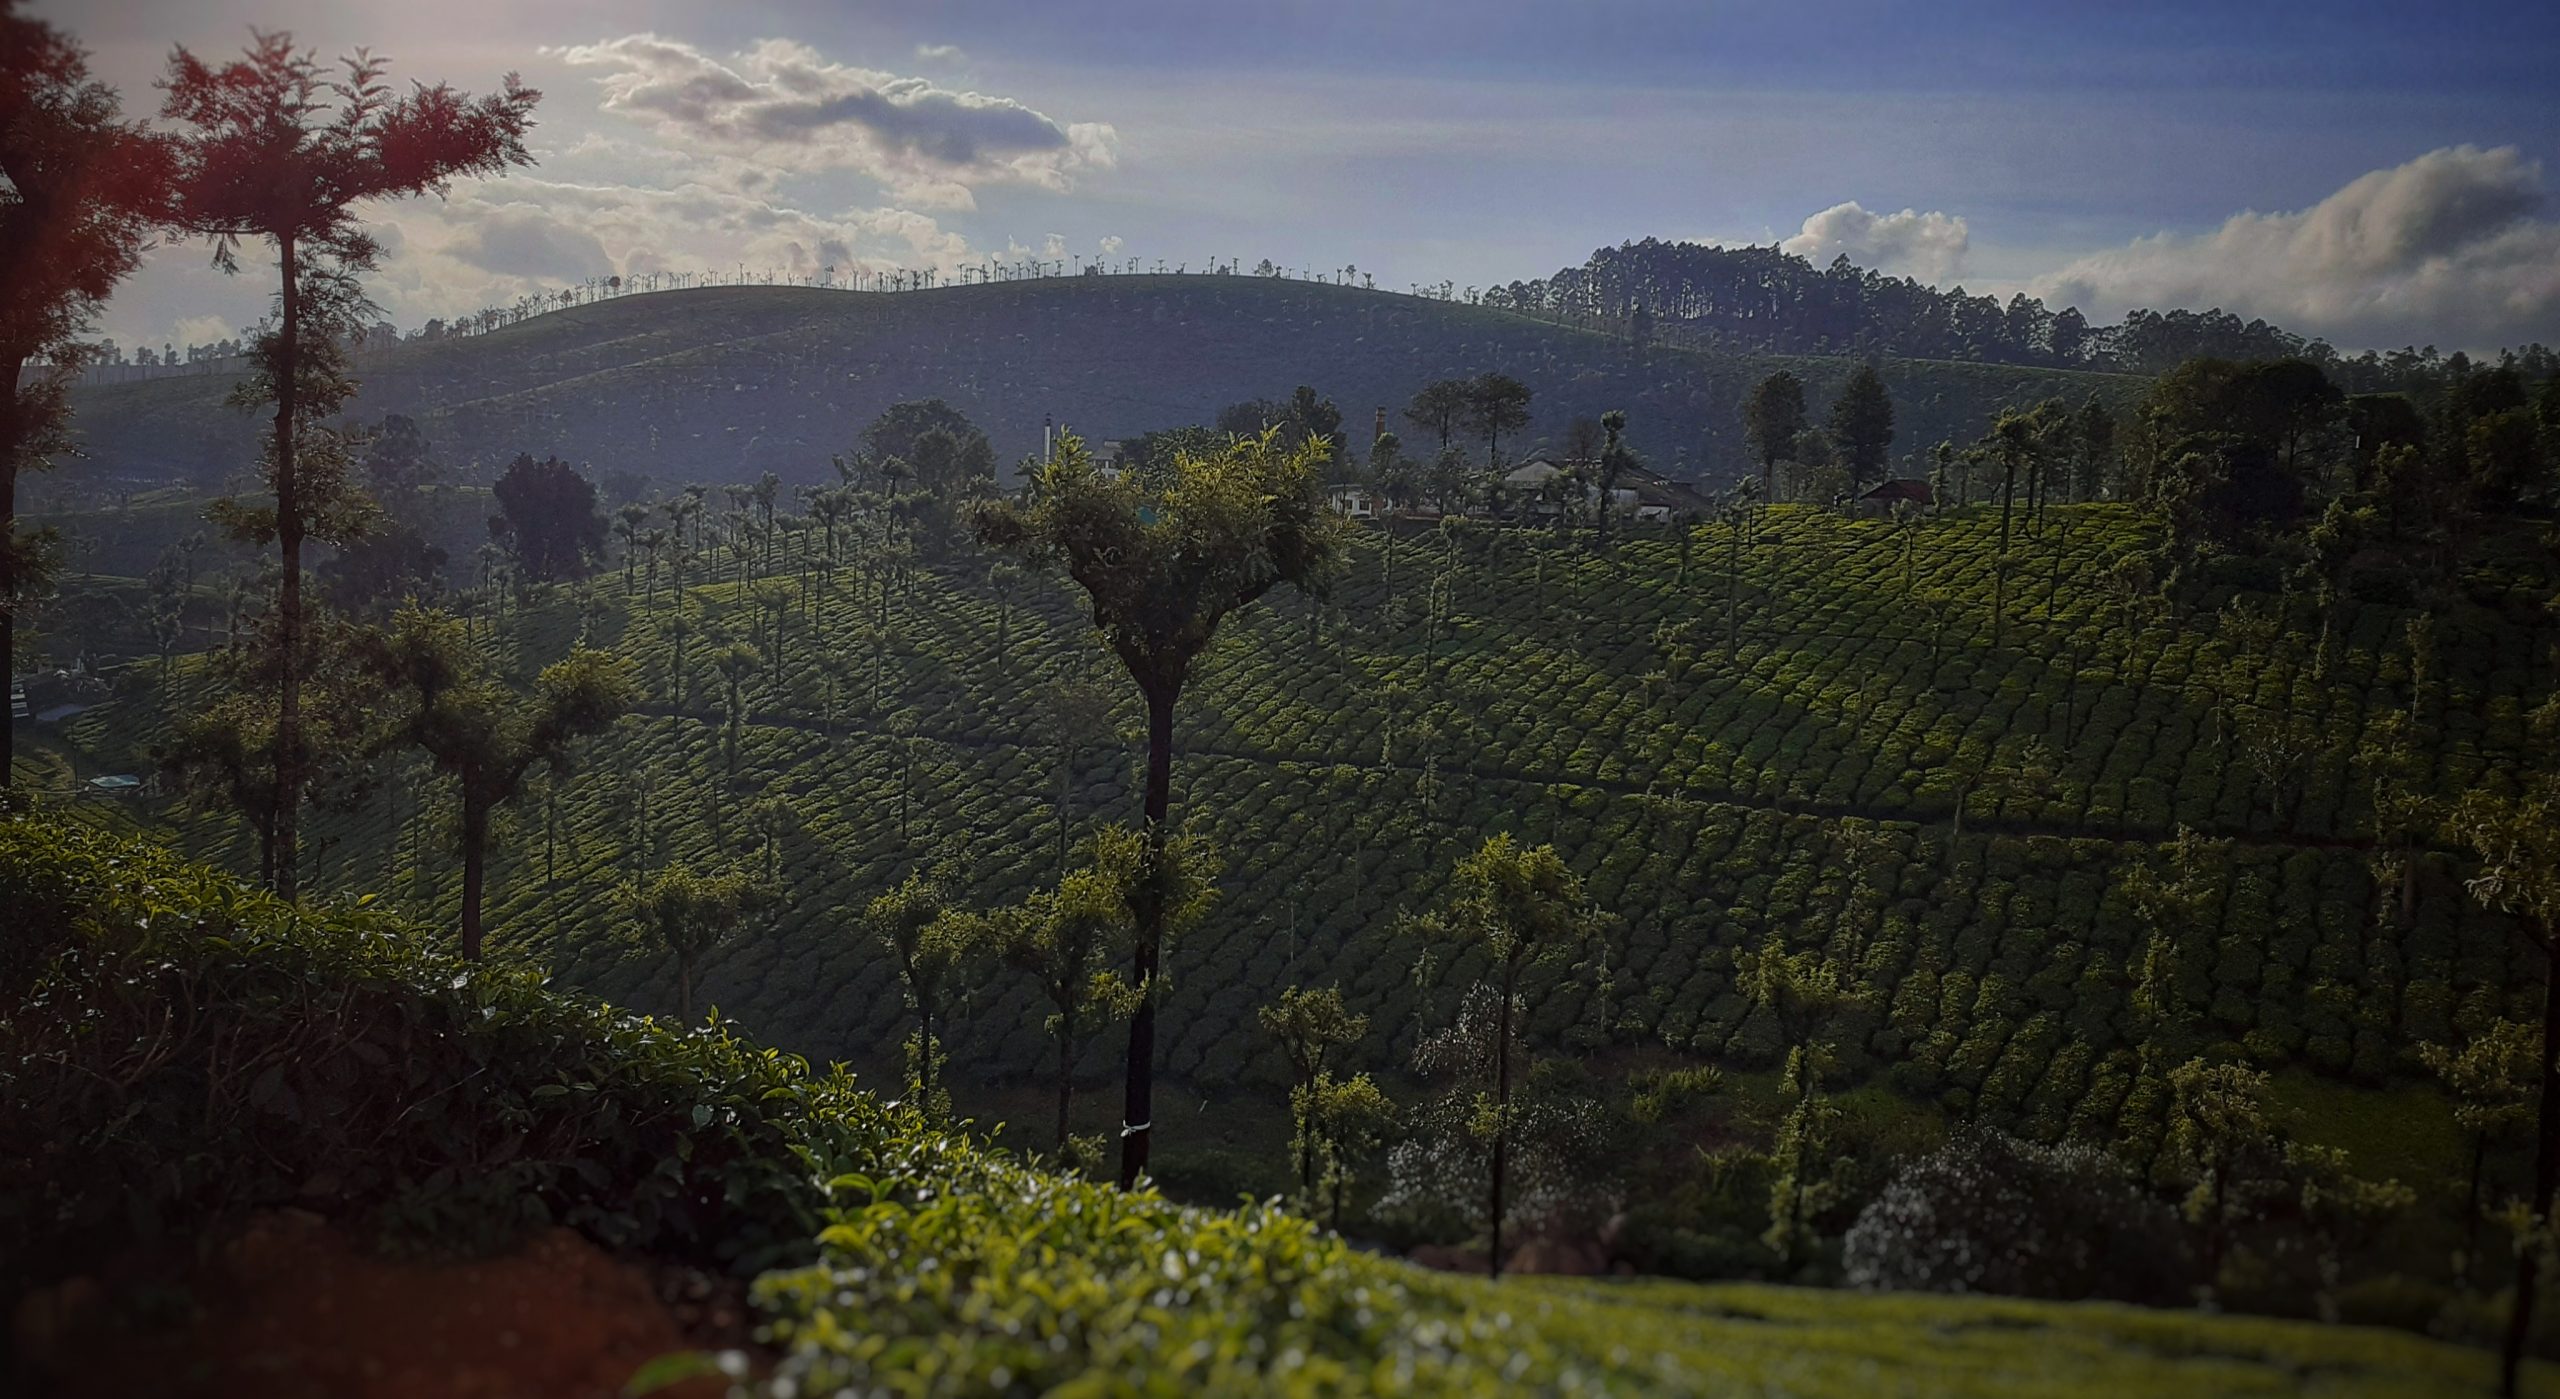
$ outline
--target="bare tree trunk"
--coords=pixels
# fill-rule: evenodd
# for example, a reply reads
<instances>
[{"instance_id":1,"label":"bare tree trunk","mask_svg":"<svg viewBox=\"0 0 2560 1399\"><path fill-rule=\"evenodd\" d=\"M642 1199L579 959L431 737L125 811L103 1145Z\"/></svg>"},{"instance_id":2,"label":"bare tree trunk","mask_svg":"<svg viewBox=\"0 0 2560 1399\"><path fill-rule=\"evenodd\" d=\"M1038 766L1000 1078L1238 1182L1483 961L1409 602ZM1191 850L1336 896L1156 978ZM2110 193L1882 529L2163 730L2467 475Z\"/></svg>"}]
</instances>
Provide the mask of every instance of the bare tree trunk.
<instances>
[{"instance_id":1,"label":"bare tree trunk","mask_svg":"<svg viewBox=\"0 0 2560 1399\"><path fill-rule=\"evenodd\" d=\"M1134 965L1134 985L1140 998L1131 1019L1127 1055L1119 1182L1122 1189L1131 1188L1147 1167L1152 1130L1152 1076L1156 1021L1155 976L1159 965L1165 917L1161 883L1162 865L1167 849L1174 708L1181 687L1179 679L1144 684L1148 713L1148 764L1144 808L1149 872L1142 882Z\"/></svg>"},{"instance_id":2,"label":"bare tree trunk","mask_svg":"<svg viewBox=\"0 0 2560 1399\"><path fill-rule=\"evenodd\" d=\"M297 249L292 236L280 239L281 288L280 347L274 420L276 518L281 564L278 611L281 664L273 763L276 781L274 818L276 854L272 888L282 898L292 902L298 894L297 852L299 807L303 780L301 701L303 631L301 557L304 530L296 464L300 314Z\"/></svg>"}]
</instances>

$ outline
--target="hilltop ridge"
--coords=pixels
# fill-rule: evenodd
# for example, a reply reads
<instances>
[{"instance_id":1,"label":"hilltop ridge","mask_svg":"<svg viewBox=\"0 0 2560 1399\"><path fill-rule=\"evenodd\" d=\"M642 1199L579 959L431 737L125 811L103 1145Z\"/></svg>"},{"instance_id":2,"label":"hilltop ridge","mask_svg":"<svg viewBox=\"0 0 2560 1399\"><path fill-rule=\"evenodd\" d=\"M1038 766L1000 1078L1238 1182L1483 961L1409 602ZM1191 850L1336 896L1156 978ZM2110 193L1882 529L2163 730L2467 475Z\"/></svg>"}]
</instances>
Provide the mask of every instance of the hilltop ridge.
<instances>
[{"instance_id":1,"label":"hilltop ridge","mask_svg":"<svg viewBox=\"0 0 2560 1399\"><path fill-rule=\"evenodd\" d=\"M1624 408L1633 445L1668 473L1713 485L1741 474L1741 395L1775 368L1793 368L1822 405L1858 360L1664 349L1487 307L1293 280L1228 276L1136 276L971 285L892 293L746 285L625 295L529 319L485 335L404 345L361 358L353 417L416 416L448 465L485 467L525 450L669 480L816 479L870 417L899 400L941 396L985 427L1006 459L1037 451L1044 422L1067 425L1097 440L1208 420L1224 405L1310 383L1342 407L1348 432L1364 438L1378 407L1411 439L1397 410L1427 381L1497 370L1522 378L1538 395L1520 449L1561 434L1572 419ZM222 406L232 379L207 373L87 387L75 392L75 416L92 480L213 482L241 469L253 454L254 424ZM1900 413L1896 456L1976 435L2001 410L2051 397L2129 399L2140 380L2128 376L1978 363L1886 359L1881 366Z\"/></svg>"}]
</instances>

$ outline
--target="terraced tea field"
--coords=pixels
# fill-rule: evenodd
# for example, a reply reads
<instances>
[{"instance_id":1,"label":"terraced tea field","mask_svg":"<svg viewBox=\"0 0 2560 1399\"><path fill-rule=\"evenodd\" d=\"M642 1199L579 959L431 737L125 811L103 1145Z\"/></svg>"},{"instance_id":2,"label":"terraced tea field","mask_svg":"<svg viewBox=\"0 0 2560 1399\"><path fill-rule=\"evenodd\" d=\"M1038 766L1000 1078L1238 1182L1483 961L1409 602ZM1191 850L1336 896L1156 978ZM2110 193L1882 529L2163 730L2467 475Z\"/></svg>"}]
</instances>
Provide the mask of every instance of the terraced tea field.
<instances>
[{"instance_id":1,"label":"terraced tea field","mask_svg":"<svg viewBox=\"0 0 2560 1399\"><path fill-rule=\"evenodd\" d=\"M1187 694L1178 739L1176 811L1227 855L1218 908L1173 954L1162 1051L1170 1076L1202 1094L1277 1084L1281 1067L1252 1013L1288 983L1337 981L1375 1021L1370 1057L1399 1063L1470 969L1442 964L1422 983L1395 917L1431 898L1455 855L1496 829L1559 845L1620 923L1607 977L1544 998L1532 1031L1551 1045L1664 1052L1745 1069L1772 1062L1777 1033L1735 987L1735 956L1771 941L1821 950L1865 995L1835 1028L1849 1074L2037 1132L2146 1130L2159 1089L2144 1052L2231 1042L2260 1064L2369 1085L2417 1072L2410 1047L2525 1007L2512 926L2471 906L2449 857L2422 855L2409 889L2376 886L2370 749L2408 716L2410 780L2439 793L2497 779L2549 637L2534 630L2547 575L2483 571L2437 611L2430 669L2411 687L2409 608L2382 599L2345 605L2326 659L2262 623L2280 598L2221 585L2176 613L2121 572L2144 538L2128 511L2058 507L1998 580L1996 511L1898 525L1781 506L1747 544L1717 526L1626 541L1606 557L1551 532L1466 525L1362 540L1325 606L1288 599L1230 624ZM503 617L496 633L528 668L585 635L639 658L650 698L556 796L524 803L491 888L496 943L616 998L672 1009L673 967L613 926L609 890L641 866L721 848L782 875L784 905L706 963L701 994L778 1044L887 1070L906 1026L886 961L857 927L861 904L921 861L947 861L973 899L1010 900L1053 874L1061 777L1051 687L1087 675L1136 708L1060 585L1035 581L1000 599L982 557L963 551L904 573L852 557L831 575L808 542L771 576L626 597L618 574ZM322 882L449 912L457 875L406 769L354 817L323 823ZM997 972L961 1017L952 1057L964 1077L1028 1081L1045 1061L1031 987ZM1078 755L1064 781L1072 828L1135 815L1134 744L1107 732ZM118 770L143 764L155 707L147 693L74 722L77 764ZM751 643L733 782L715 635ZM2137 865L2182 889L2186 913L2148 922L2124 888ZM231 821L167 813L193 848L241 856ZM2135 1009L2146 965L2190 1024L2171 1028ZM2204 838L2180 865L2163 848L2184 826ZM1096 1042L1086 1065L1099 1075L1118 1046Z\"/></svg>"}]
</instances>

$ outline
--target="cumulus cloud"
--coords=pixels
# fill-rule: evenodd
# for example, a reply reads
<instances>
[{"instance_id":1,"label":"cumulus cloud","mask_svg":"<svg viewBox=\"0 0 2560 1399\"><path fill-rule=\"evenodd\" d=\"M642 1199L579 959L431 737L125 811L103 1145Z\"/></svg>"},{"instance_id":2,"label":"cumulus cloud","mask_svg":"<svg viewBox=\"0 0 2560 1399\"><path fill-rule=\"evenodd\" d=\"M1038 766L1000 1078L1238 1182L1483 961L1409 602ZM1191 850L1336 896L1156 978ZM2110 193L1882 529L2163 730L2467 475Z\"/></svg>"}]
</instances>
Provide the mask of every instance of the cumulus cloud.
<instances>
[{"instance_id":1,"label":"cumulus cloud","mask_svg":"<svg viewBox=\"0 0 2560 1399\"><path fill-rule=\"evenodd\" d=\"M941 44L919 43L915 51L918 58L924 60L956 63L965 61L967 56L962 47L956 44Z\"/></svg>"},{"instance_id":2,"label":"cumulus cloud","mask_svg":"<svg viewBox=\"0 0 2560 1399\"><path fill-rule=\"evenodd\" d=\"M964 238L921 211L892 207L822 213L728 187L690 180L663 187L520 177L462 188L449 200L397 206L385 214L405 231L412 252L368 280L376 298L401 325L452 316L593 277L742 266L799 276L931 267L948 273L977 257Z\"/></svg>"},{"instance_id":3,"label":"cumulus cloud","mask_svg":"<svg viewBox=\"0 0 2560 1399\"><path fill-rule=\"evenodd\" d=\"M690 44L645 33L555 51L565 63L599 70L603 110L649 124L671 139L724 150L796 171L852 170L876 179L904 203L956 209L974 208L973 187L1004 182L1066 191L1080 171L1110 167L1116 158L1117 134L1108 123L1062 123L1013 99L942 87L927 79L900 76L830 61L806 45L780 40L763 40L723 61Z\"/></svg>"},{"instance_id":4,"label":"cumulus cloud","mask_svg":"<svg viewBox=\"0 0 2560 1399\"><path fill-rule=\"evenodd\" d=\"M1780 248L1821 266L1844 254L1858 266L1933 283L1949 281L1959 273L1970 243L1966 220L1941 212L1920 212L1907 208L1897 213L1874 213L1853 200L1832 206L1806 219L1798 233L1781 241Z\"/></svg>"},{"instance_id":5,"label":"cumulus cloud","mask_svg":"<svg viewBox=\"0 0 2560 1399\"><path fill-rule=\"evenodd\" d=\"M595 234L581 223L565 219L546 209L513 203L488 210L487 214L466 225L459 235L445 245L444 252L466 263L497 274L534 279L573 281L613 273L613 260Z\"/></svg>"},{"instance_id":6,"label":"cumulus cloud","mask_svg":"<svg viewBox=\"0 0 2560 1399\"><path fill-rule=\"evenodd\" d=\"M2164 233L2078 259L2033 285L2048 304L2072 303L2109 319L2135 307L2221 307L2354 346L2428 342L2483 346L2560 336L2560 223L2542 215L2548 203L2540 166L2512 147L2438 149L2398 166L2367 173L2305 210L2236 214L2211 233L2191 236Z\"/></svg>"},{"instance_id":7,"label":"cumulus cloud","mask_svg":"<svg viewBox=\"0 0 2560 1399\"><path fill-rule=\"evenodd\" d=\"M1117 254L1125 245L1124 239L1117 235L1107 235L1098 240L1098 249L1105 255Z\"/></svg>"},{"instance_id":8,"label":"cumulus cloud","mask_svg":"<svg viewBox=\"0 0 2560 1399\"><path fill-rule=\"evenodd\" d=\"M165 342L181 348L199 344L209 344L235 337L238 333L223 317L211 315L180 317Z\"/></svg>"}]
</instances>

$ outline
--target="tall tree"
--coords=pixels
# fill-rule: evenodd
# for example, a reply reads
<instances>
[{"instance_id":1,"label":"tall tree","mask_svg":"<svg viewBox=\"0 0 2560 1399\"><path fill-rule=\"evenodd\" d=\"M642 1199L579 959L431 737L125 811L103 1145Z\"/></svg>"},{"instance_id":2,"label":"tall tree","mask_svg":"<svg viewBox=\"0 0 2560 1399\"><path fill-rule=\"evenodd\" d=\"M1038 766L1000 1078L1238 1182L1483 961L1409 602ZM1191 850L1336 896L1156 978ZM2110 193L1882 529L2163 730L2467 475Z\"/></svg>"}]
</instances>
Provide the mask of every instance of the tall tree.
<instances>
[{"instance_id":1,"label":"tall tree","mask_svg":"<svg viewBox=\"0 0 2560 1399\"><path fill-rule=\"evenodd\" d=\"M1551 845L1523 848L1507 832L1492 837L1456 866L1447 905L1416 921L1423 936L1481 952L1492 963L1491 989L1498 998L1492 1050L1495 1098L1490 1132L1488 1272L1500 1276L1508 1155L1512 1129L1513 1062L1522 987L1531 976L1566 963L1583 951L1600 927L1601 915L1587 903L1582 884Z\"/></svg>"},{"instance_id":2,"label":"tall tree","mask_svg":"<svg viewBox=\"0 0 2560 1399\"><path fill-rule=\"evenodd\" d=\"M1036 568L1063 567L1089 595L1094 622L1139 689L1148 715L1148 761L1144 804L1149 872L1139 896L1132 982L1140 999L1131 1019L1120 1179L1128 1187L1145 1168L1151 1138L1156 971L1165 935L1174 711L1192 667L1229 614L1250 606L1276 585L1319 588L1337 563L1347 525L1322 499L1321 472L1330 447L1319 438L1283 452L1273 431L1205 455L1181 452L1161 475L1102 475L1072 434L1034 475L1023 499L986 502L973 519L981 541Z\"/></svg>"},{"instance_id":3,"label":"tall tree","mask_svg":"<svg viewBox=\"0 0 2560 1399\"><path fill-rule=\"evenodd\" d=\"M1293 1074L1291 1102L1296 1123L1298 1169L1302 1189L1313 1190L1320 1130L1317 1095L1320 1084L1329 1077L1333 1053L1359 1041L1367 1033L1368 1017L1348 1011L1338 986L1309 990L1294 985L1284 990L1278 1000L1257 1012L1261 1027L1279 1042Z\"/></svg>"},{"instance_id":4,"label":"tall tree","mask_svg":"<svg viewBox=\"0 0 2560 1399\"><path fill-rule=\"evenodd\" d=\"M1503 434L1524 428L1529 422L1532 392L1526 385L1510 376L1490 371L1467 383L1463 418L1472 430L1483 436L1487 447L1486 469L1491 471L1499 468L1499 443Z\"/></svg>"},{"instance_id":5,"label":"tall tree","mask_svg":"<svg viewBox=\"0 0 2560 1399\"><path fill-rule=\"evenodd\" d=\"M432 445L413 418L397 413L386 415L368 442L363 465L364 485L379 499L387 503L406 499L433 483L439 471L432 458Z\"/></svg>"},{"instance_id":6,"label":"tall tree","mask_svg":"<svg viewBox=\"0 0 2560 1399\"><path fill-rule=\"evenodd\" d=\"M1608 546L1608 524L1617 510L1615 496L1619 482L1628 470L1637 464L1634 454L1624 443L1625 413L1619 410L1610 410L1601 417L1603 439L1598 456L1596 475L1597 498L1594 503L1594 535L1595 551L1605 552Z\"/></svg>"},{"instance_id":7,"label":"tall tree","mask_svg":"<svg viewBox=\"0 0 2560 1399\"><path fill-rule=\"evenodd\" d=\"M998 917L997 948L1007 964L1034 977L1052 1012L1045 1027L1057 1042L1056 1147L1063 1156L1070 1144L1075 1067L1085 1036L1095 1025L1130 1014L1137 1002L1133 988L1108 969L1108 960L1120 951L1137 920L1136 902L1146 871L1147 849L1145 833L1114 825L1096 833L1091 863L1064 875L1054 891L1045 891ZM1168 897L1170 933L1178 934L1204 914L1212 898L1216 863L1202 842L1181 838L1170 849L1174 881Z\"/></svg>"},{"instance_id":8,"label":"tall tree","mask_svg":"<svg viewBox=\"0 0 2560 1399\"><path fill-rule=\"evenodd\" d=\"M334 410L351 392L333 336L306 323L306 307L350 313L360 301L355 280L375 266L381 247L356 221L359 205L444 190L457 177L496 174L531 161L523 141L539 94L508 75L498 92L475 101L439 83L394 96L383 81L384 65L361 51L344 62L344 77L331 80L311 52L296 50L289 33L258 33L243 57L215 68L181 47L164 77L165 115L181 124L176 202L183 227L215 240L215 266L235 273L239 244L254 239L271 245L280 264L276 318L259 345L259 395L274 403L273 430L266 466L275 496L274 528L280 563L278 615L283 655L275 740L277 893L297 897L298 814L304 775L302 719L302 546L313 525L299 467L307 412L316 418Z\"/></svg>"},{"instance_id":9,"label":"tall tree","mask_svg":"<svg viewBox=\"0 0 2560 1399\"><path fill-rule=\"evenodd\" d=\"M1772 374L1755 386L1744 403L1744 422L1748 446L1761 467L1760 501L1776 501L1776 467L1781 460L1790 459L1808 424L1802 383L1790 372L1782 370Z\"/></svg>"},{"instance_id":10,"label":"tall tree","mask_svg":"<svg viewBox=\"0 0 2560 1399\"><path fill-rule=\"evenodd\" d=\"M1455 431L1467 414L1471 387L1469 381L1461 379L1433 381L1417 392L1403 415L1417 426L1435 434L1440 451L1448 451Z\"/></svg>"},{"instance_id":11,"label":"tall tree","mask_svg":"<svg viewBox=\"0 0 2560 1399\"><path fill-rule=\"evenodd\" d=\"M539 459L520 452L496 481L491 492L500 512L489 520L490 534L514 556L522 578L534 582L573 581L587 576L603 553L608 533L593 484L570 464L556 457Z\"/></svg>"},{"instance_id":12,"label":"tall tree","mask_svg":"<svg viewBox=\"0 0 2560 1399\"><path fill-rule=\"evenodd\" d=\"M917 1030L909 1048L910 1086L919 1108L936 1120L947 1116L947 1092L938 1079L950 1001L978 955L992 944L992 927L985 916L950 906L941 881L918 872L909 876L901 885L872 899L864 911L865 926L891 956L908 1004L917 1016Z\"/></svg>"},{"instance_id":13,"label":"tall tree","mask_svg":"<svg viewBox=\"0 0 2560 1399\"><path fill-rule=\"evenodd\" d=\"M1038 695L1040 721L1055 759L1058 784L1055 806L1055 856L1059 878L1066 877L1071 831L1074 779L1077 766L1087 749L1113 736L1110 696L1099 683L1081 676L1071 675L1045 685Z\"/></svg>"},{"instance_id":14,"label":"tall tree","mask_svg":"<svg viewBox=\"0 0 2560 1399\"><path fill-rule=\"evenodd\" d=\"M2468 886L2479 902L2515 915L2538 957L2546 986L2538 1056L2530 1226L2537 1236L2550 1228L2556 1189L2560 1191L2560 760L2560 693L2553 694L2533 712L2530 730L2543 759L2515 776L2511 792L2473 787L2454 808L2449 832L2476 856L2480 867ZM2529 1245L2517 1249L2517 1275L2502 1355L2501 1394L2514 1395L2540 1281L2541 1247Z\"/></svg>"},{"instance_id":15,"label":"tall tree","mask_svg":"<svg viewBox=\"0 0 2560 1399\"><path fill-rule=\"evenodd\" d=\"M2107 497L2114 479L2116 460L2116 419L2107 406L2094 392L2074 417L2072 431L2076 494L2081 501L2094 501Z\"/></svg>"},{"instance_id":16,"label":"tall tree","mask_svg":"<svg viewBox=\"0 0 2560 1399\"><path fill-rule=\"evenodd\" d=\"M404 724L406 735L457 783L463 876L459 942L464 958L481 956L483 891L492 818L497 809L520 795L537 766L565 773L575 741L609 728L631 705L638 693L628 661L581 647L543 670L527 696L485 671L458 618L410 606L397 614L382 646L382 673L415 702Z\"/></svg>"},{"instance_id":17,"label":"tall tree","mask_svg":"<svg viewBox=\"0 0 2560 1399\"><path fill-rule=\"evenodd\" d=\"M1860 492L1886 476L1889 448L1894 436L1894 406L1875 364L1863 363L1851 374L1832 404L1828 422L1829 434L1849 472L1852 489Z\"/></svg>"},{"instance_id":18,"label":"tall tree","mask_svg":"<svg viewBox=\"0 0 2560 1399\"><path fill-rule=\"evenodd\" d=\"M680 863L663 868L624 892L622 908L643 939L677 958L680 1014L686 1022L692 1018L695 974L700 958L734 933L766 900L769 894L741 870L700 871Z\"/></svg>"},{"instance_id":19,"label":"tall tree","mask_svg":"<svg viewBox=\"0 0 2560 1399\"><path fill-rule=\"evenodd\" d=\"M20 472L42 470L65 449L67 371L80 357L74 344L117 283L137 266L153 224L165 211L160 199L170 172L169 147L123 119L115 91L90 77L84 53L59 29L19 14L19 0L0 0L0 270L0 418L0 687L14 671L17 612L41 582L39 540L19 535L15 493ZM10 785L14 754L13 723L0 718L0 790Z\"/></svg>"}]
</instances>

